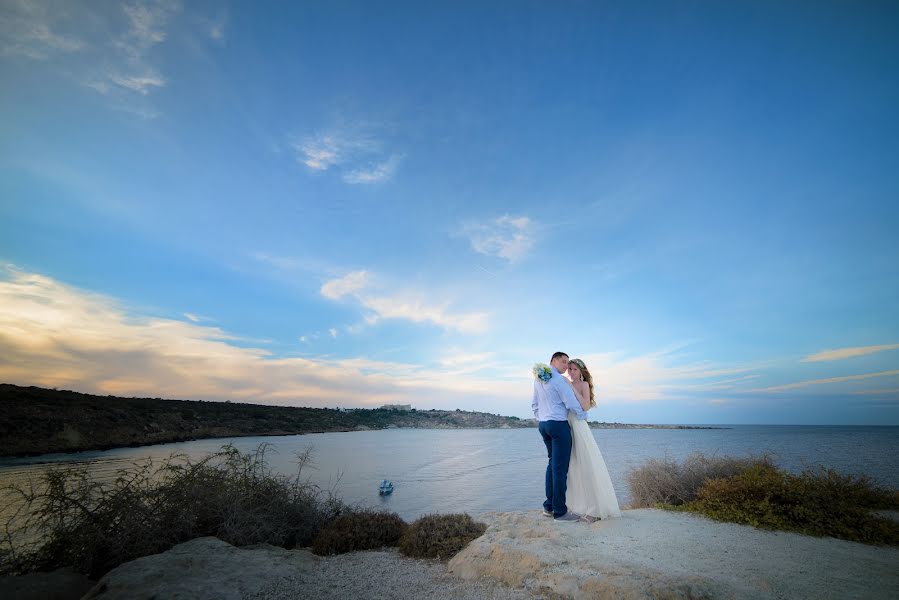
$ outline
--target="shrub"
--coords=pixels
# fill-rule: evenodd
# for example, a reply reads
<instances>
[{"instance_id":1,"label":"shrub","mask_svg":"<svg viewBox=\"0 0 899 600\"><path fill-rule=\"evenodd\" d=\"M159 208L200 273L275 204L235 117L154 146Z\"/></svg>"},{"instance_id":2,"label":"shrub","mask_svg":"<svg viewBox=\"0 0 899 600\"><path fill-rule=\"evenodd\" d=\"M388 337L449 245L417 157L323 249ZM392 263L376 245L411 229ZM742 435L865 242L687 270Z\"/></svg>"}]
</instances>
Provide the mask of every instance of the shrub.
<instances>
[{"instance_id":1,"label":"shrub","mask_svg":"<svg viewBox=\"0 0 899 600\"><path fill-rule=\"evenodd\" d=\"M361 550L377 549L386 546L396 546L407 525L396 513L371 510L357 510L337 517L332 523L320 531L312 545L313 553L320 555L332 555Z\"/></svg>"},{"instance_id":2,"label":"shrub","mask_svg":"<svg viewBox=\"0 0 899 600\"><path fill-rule=\"evenodd\" d=\"M631 471L628 477L628 484L631 494L633 508L650 507L662 504L678 506L695 499L700 488L707 480L731 476L741 472L753 466L770 465L772 461L768 455L752 456L745 458L706 456L701 453L692 453L681 464L670 458L649 460L640 467Z\"/></svg>"},{"instance_id":3,"label":"shrub","mask_svg":"<svg viewBox=\"0 0 899 600\"><path fill-rule=\"evenodd\" d=\"M799 475L786 473L770 465L756 465L733 476L709 480L699 490L697 499L680 508L720 520L747 524L762 528L794 531L811 535L832 537L873 544L899 545L899 523L873 515L871 511L877 509L899 508L897 492L878 487L868 478L843 475L829 469L808 470Z\"/></svg>"},{"instance_id":4,"label":"shrub","mask_svg":"<svg viewBox=\"0 0 899 600\"><path fill-rule=\"evenodd\" d=\"M301 479L302 470L312 457L310 449L300 455L296 475L291 478L271 473L265 461L266 444L246 455L227 444L219 451L195 462L183 456L173 456L159 464L148 463L120 471L113 482L94 482L85 469L69 467L49 470L38 485L13 487L4 491L14 496L19 510L8 519L0 547L4 559L0 572L11 573L53 569L67 565L95 578L124 562L163 551L195 537L214 536L235 545L267 543L288 548L310 544L319 531L347 509L331 492Z\"/></svg>"},{"instance_id":5,"label":"shrub","mask_svg":"<svg viewBox=\"0 0 899 600\"><path fill-rule=\"evenodd\" d=\"M467 514L457 514L439 515L435 514L422 517L407 528L400 540L399 548L402 553L410 557L448 559L457 553L470 542L483 534L486 529L486 525L476 522Z\"/></svg>"}]
</instances>

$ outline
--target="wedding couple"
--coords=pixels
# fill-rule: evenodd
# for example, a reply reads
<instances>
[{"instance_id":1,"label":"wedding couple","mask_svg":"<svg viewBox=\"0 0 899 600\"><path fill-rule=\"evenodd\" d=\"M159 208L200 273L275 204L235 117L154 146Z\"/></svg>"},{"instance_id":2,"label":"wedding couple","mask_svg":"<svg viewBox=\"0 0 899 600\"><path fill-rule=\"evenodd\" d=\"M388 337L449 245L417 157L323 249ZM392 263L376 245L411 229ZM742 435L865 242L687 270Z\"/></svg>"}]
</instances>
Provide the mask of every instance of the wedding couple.
<instances>
[{"instance_id":1,"label":"wedding couple","mask_svg":"<svg viewBox=\"0 0 899 600\"><path fill-rule=\"evenodd\" d=\"M549 458L545 479L546 500L543 505L543 514L559 521L591 521L620 516L620 511L608 471L595 440L587 423L587 411L595 405L592 377L583 361L576 359L570 360L568 355L557 351L552 357L549 366L536 364L532 406ZM566 372L571 379L563 377Z\"/></svg>"}]
</instances>

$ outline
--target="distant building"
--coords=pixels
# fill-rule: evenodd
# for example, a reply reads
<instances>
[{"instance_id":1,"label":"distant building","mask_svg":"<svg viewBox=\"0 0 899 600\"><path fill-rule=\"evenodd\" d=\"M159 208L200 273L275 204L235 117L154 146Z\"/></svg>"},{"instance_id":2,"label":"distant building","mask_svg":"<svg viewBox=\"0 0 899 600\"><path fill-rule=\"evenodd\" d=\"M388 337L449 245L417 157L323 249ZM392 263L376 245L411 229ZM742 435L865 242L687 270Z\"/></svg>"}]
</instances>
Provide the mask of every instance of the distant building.
<instances>
[{"instance_id":1,"label":"distant building","mask_svg":"<svg viewBox=\"0 0 899 600\"><path fill-rule=\"evenodd\" d=\"M412 406L409 404L387 404L380 407L383 409L391 410L408 412L412 410Z\"/></svg>"}]
</instances>

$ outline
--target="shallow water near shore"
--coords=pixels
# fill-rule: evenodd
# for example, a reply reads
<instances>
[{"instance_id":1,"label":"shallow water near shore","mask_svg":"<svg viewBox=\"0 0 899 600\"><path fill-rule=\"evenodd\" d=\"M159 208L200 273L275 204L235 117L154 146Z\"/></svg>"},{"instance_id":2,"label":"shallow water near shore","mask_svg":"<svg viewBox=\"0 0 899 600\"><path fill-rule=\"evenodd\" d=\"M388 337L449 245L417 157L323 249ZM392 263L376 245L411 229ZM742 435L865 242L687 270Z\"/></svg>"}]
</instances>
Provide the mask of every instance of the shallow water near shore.
<instances>
[{"instance_id":1,"label":"shallow water near shore","mask_svg":"<svg viewBox=\"0 0 899 600\"><path fill-rule=\"evenodd\" d=\"M178 452L198 459L230 442L242 451L251 451L268 442L267 460L274 471L290 475L296 472L296 454L312 446L315 468L305 468L302 476L326 488L333 488L346 502L390 509L409 521L427 513L509 511L538 509L542 501L543 475L546 463L545 450L536 429L463 429L451 430L391 429L377 431L214 439L140 447L0 460L0 487L33 479L53 465L78 464L87 466L97 479L114 478L117 471L149 458L161 459ZM779 466L797 472L820 464L844 473L870 476L883 486L899 488L899 427L738 426L727 429L702 430L630 429L592 429L607 464L620 505L626 506L631 502L625 479L630 471L650 458L670 457L678 460L697 450L708 455L742 456L770 452ZM383 477L394 481L396 491L388 497L378 496L377 485Z\"/></svg>"}]
</instances>

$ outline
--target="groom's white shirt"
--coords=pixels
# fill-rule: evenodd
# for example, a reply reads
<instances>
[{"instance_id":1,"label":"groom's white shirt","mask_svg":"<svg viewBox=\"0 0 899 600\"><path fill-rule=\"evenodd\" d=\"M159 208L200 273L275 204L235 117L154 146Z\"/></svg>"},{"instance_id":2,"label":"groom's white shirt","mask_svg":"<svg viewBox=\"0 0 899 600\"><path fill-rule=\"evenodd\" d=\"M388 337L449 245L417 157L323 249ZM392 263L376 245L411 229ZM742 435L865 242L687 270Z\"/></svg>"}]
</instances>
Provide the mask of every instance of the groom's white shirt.
<instances>
[{"instance_id":1,"label":"groom's white shirt","mask_svg":"<svg viewBox=\"0 0 899 600\"><path fill-rule=\"evenodd\" d=\"M581 407L570 385L556 369L555 367L551 366L552 377L545 383L539 379L534 379L534 393L532 403L532 407L535 417L538 421L566 421L568 410L573 411L579 420L587 420L587 414Z\"/></svg>"}]
</instances>

